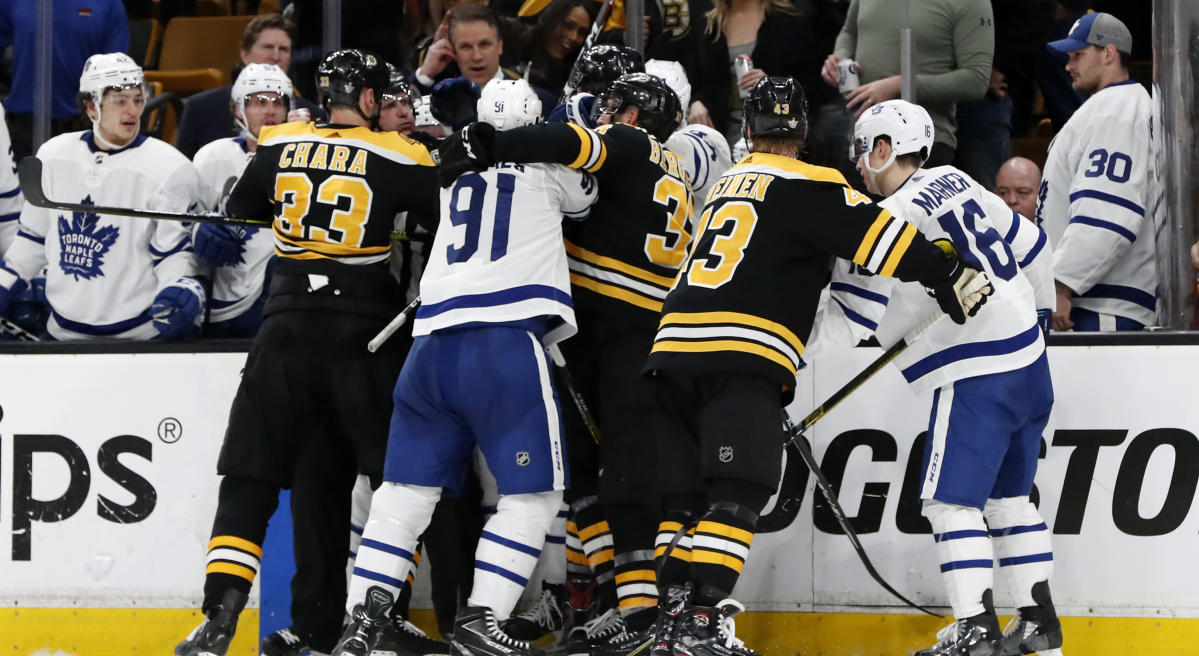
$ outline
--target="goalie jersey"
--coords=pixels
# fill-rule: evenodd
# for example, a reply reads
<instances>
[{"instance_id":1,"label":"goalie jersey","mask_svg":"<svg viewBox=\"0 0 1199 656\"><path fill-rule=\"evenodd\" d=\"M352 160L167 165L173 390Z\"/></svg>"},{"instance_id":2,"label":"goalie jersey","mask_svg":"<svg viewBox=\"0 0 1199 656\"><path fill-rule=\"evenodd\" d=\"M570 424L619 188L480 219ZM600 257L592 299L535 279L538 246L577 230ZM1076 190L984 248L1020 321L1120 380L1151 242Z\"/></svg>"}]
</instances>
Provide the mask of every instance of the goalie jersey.
<instances>
[{"instance_id":1,"label":"goalie jersey","mask_svg":"<svg viewBox=\"0 0 1199 656\"><path fill-rule=\"evenodd\" d=\"M839 172L777 155L754 153L724 173L708 194L694 246L666 300L646 369L745 372L777 381L787 402L795 385L795 378L833 256L843 257L873 273L909 280L941 280L948 276L954 264L939 249L921 236L914 226L871 203L868 197L850 188Z\"/></svg>"},{"instance_id":2,"label":"goalie jersey","mask_svg":"<svg viewBox=\"0 0 1199 656\"><path fill-rule=\"evenodd\" d=\"M184 223L81 212L62 212L25 205L21 213L18 234L5 256L7 263L28 281L46 266L46 297L50 312L47 330L56 340L96 338L149 339L157 335L148 311L157 292L180 277L194 275L197 270L188 228ZM175 212L197 211L201 204L198 176L191 162L168 144L143 135L119 150L107 152L95 147L90 131L61 134L42 145L36 154L44 163L42 184L47 197L56 201Z\"/></svg>"},{"instance_id":3,"label":"goalie jersey","mask_svg":"<svg viewBox=\"0 0 1199 656\"><path fill-rule=\"evenodd\" d=\"M570 278L562 242L562 216L577 220L586 217L596 198L596 182L586 174L557 165L500 163L480 173L466 173L441 192L441 217L420 284L421 302L413 326L413 336L427 335L442 329L480 323L538 322L533 328L547 346L575 334L576 323L570 292Z\"/></svg>"},{"instance_id":4,"label":"goalie jersey","mask_svg":"<svg viewBox=\"0 0 1199 656\"><path fill-rule=\"evenodd\" d=\"M928 239L949 239L967 265L986 272L995 290L976 315L960 326L945 318L897 356L895 364L916 391L938 388L960 379L1013 370L1033 363L1044 351L1044 339L1036 317L1037 308L1052 308L1055 301L1046 235L1031 222L1017 215L999 198L954 167L946 166L919 170L879 205L913 222ZM876 333L881 344L888 348L925 319L940 312L937 304L920 285L895 283L886 312Z\"/></svg>"},{"instance_id":5,"label":"goalie jersey","mask_svg":"<svg viewBox=\"0 0 1199 656\"><path fill-rule=\"evenodd\" d=\"M1106 86L1088 99L1072 116L1050 145L1040 189L1037 222L1047 233L1054 248L1054 277L1075 292L1072 305L1099 313L1117 315L1148 325L1155 323L1157 279L1153 222L1145 213L1151 208L1150 181L1151 99L1141 84L1130 81Z\"/></svg>"},{"instance_id":6,"label":"goalie jersey","mask_svg":"<svg viewBox=\"0 0 1199 656\"><path fill-rule=\"evenodd\" d=\"M209 301L209 320L214 323L228 321L248 311L262 294L268 263L274 251L273 235L270 229L247 229L252 231L246 240L241 261L231 265L216 267L211 270L212 291ZM199 175L204 210L220 211L220 204L229 182L240 177L254 154L247 151L245 138L238 137L221 139L207 144L196 153L193 161Z\"/></svg>"}]
</instances>

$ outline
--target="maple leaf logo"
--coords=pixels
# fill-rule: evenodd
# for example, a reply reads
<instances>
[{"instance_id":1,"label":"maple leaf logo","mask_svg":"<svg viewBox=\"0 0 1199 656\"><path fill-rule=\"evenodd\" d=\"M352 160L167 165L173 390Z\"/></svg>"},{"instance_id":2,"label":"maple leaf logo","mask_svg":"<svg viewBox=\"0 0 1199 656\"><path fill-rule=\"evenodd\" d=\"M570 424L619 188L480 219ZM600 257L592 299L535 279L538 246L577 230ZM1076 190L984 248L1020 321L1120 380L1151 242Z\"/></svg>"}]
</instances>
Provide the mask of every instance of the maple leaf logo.
<instances>
[{"instance_id":1,"label":"maple leaf logo","mask_svg":"<svg viewBox=\"0 0 1199 656\"><path fill-rule=\"evenodd\" d=\"M99 226L99 215L92 212L73 212L70 222L61 214L58 218L58 230L61 249L60 254L60 267L64 274L73 276L77 280L95 278L104 275L102 268L104 263L103 258L114 244L119 236L119 228L115 226ZM82 204L94 205L90 195L83 199Z\"/></svg>"}]
</instances>

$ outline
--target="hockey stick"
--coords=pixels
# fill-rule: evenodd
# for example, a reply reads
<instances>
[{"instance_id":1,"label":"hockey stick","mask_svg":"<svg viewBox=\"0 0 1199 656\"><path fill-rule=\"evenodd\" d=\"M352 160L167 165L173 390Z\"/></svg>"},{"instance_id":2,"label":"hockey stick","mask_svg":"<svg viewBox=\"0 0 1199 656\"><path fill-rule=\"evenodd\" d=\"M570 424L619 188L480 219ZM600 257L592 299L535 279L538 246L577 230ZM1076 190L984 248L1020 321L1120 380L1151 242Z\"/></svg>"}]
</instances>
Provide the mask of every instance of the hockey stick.
<instances>
[{"instance_id":1,"label":"hockey stick","mask_svg":"<svg viewBox=\"0 0 1199 656\"><path fill-rule=\"evenodd\" d=\"M61 211L102 214L140 218L189 222L231 224L258 227L271 227L273 222L268 220L232 217L227 217L214 213L195 214L180 212L171 212L52 201L45 196L42 181L43 163L35 156L28 156L20 162L18 173L20 186L26 202L36 207Z\"/></svg>"},{"instance_id":2,"label":"hockey stick","mask_svg":"<svg viewBox=\"0 0 1199 656\"><path fill-rule=\"evenodd\" d=\"M801 438L803 433L884 367L947 315L938 312L915 327L902 339L892 346L805 418L798 427L793 424L787 412L783 409L783 421L788 438L785 446L795 445L816 480L816 484L826 499L832 512L870 576L888 592L909 606L927 614L938 617L943 616L915 603L900 593L884 579L874 566L838 500L837 493L822 471L807 440Z\"/></svg>"},{"instance_id":3,"label":"hockey stick","mask_svg":"<svg viewBox=\"0 0 1199 656\"><path fill-rule=\"evenodd\" d=\"M596 444L600 444L601 440L598 426L583 396L576 386L568 368L564 357L556 343L546 348L561 376L564 384L576 407L590 435Z\"/></svg>"},{"instance_id":4,"label":"hockey stick","mask_svg":"<svg viewBox=\"0 0 1199 656\"><path fill-rule=\"evenodd\" d=\"M579 51L580 55L585 52L594 45L608 20L612 10L614 0L604 0L588 35ZM576 91L574 81L578 68L578 59L577 57L568 75L559 104L564 102Z\"/></svg>"},{"instance_id":5,"label":"hockey stick","mask_svg":"<svg viewBox=\"0 0 1199 656\"><path fill-rule=\"evenodd\" d=\"M0 334L6 334L16 339L16 341L33 342L39 342L41 341L37 336L21 327L21 326L5 318L0 317Z\"/></svg>"},{"instance_id":6,"label":"hockey stick","mask_svg":"<svg viewBox=\"0 0 1199 656\"><path fill-rule=\"evenodd\" d=\"M406 322L410 314L415 311L421 303L420 296L414 300L402 310L368 343L367 348L369 352L374 353Z\"/></svg>"}]
</instances>

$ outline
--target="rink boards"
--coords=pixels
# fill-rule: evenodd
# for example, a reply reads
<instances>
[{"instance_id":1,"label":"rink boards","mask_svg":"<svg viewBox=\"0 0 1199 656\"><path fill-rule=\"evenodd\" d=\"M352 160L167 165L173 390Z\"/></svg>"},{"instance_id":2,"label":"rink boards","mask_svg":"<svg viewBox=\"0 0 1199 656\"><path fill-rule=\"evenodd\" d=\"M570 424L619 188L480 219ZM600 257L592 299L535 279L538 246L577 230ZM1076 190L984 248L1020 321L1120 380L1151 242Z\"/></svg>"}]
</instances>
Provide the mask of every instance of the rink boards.
<instances>
[{"instance_id":1,"label":"rink boards","mask_svg":"<svg viewBox=\"0 0 1199 656\"><path fill-rule=\"evenodd\" d=\"M214 465L245 353L207 353L0 355L0 536L7 540L0 572L0 647L13 654L167 653L197 623L206 545L216 500ZM1199 412L1194 401L1199 345L1055 346L1049 351L1058 402L1047 430L1037 485L1041 511L1054 532L1055 568L1054 593L1074 654L1192 654L1199 641L1199 576L1193 563L1199 510L1192 508L1199 477ZM738 620L739 634L765 654L907 654L925 643L943 620L912 614L869 578L823 503L813 504L812 483L801 463L788 463L780 496L786 501L771 500L736 595L754 612ZM808 435L876 567L892 585L919 604L933 605L943 598L932 541L916 501L920 440L926 428L929 398L913 395L893 368L887 368L814 427ZM827 357L805 369L791 413L798 420L880 353L877 349L855 349ZM256 653L258 596L254 595L231 654ZM999 586L997 602L1008 598Z\"/></svg>"}]
</instances>

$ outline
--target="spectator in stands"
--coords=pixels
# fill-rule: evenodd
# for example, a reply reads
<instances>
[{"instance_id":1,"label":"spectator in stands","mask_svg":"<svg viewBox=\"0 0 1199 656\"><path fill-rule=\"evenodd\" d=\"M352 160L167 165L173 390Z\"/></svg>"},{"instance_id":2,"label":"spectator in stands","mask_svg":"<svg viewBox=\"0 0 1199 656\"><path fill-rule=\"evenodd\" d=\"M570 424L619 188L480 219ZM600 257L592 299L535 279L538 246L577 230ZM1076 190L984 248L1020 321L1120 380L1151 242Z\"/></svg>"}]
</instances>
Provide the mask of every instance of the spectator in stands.
<instances>
[{"instance_id":1,"label":"spectator in stands","mask_svg":"<svg viewBox=\"0 0 1199 656\"><path fill-rule=\"evenodd\" d=\"M142 340L184 338L195 334L203 317L207 294L196 276L196 266L188 227L182 223L86 212L59 212L26 205L21 214L18 237L5 253L6 265L0 265L0 310L46 267L45 299L49 307L48 337L58 340L110 338ZM92 126L90 131L61 134L42 145L37 154L45 166L42 181L48 197L74 203L129 207L176 212L195 211L202 204L197 174L191 163L169 144L138 134L146 97L142 70L125 53L95 54L85 62L79 85L78 103Z\"/></svg>"},{"instance_id":2,"label":"spectator in stands","mask_svg":"<svg viewBox=\"0 0 1199 656\"><path fill-rule=\"evenodd\" d=\"M854 59L860 67L860 86L821 109L820 121L813 131L813 142L829 144L826 152L844 151L856 117L877 103L900 97L901 83L899 58L901 30L909 26L913 31L916 98L932 117L935 130L933 149L925 165L929 168L953 163L956 146L955 105L958 101L978 99L986 93L991 72L994 47L993 16L989 0L933 0L898 3L891 0L851 0L845 24L837 39L834 52L828 56L821 71L822 78L829 86L838 86L837 62L846 58ZM833 161L815 162L838 167L851 180L861 179L845 157Z\"/></svg>"},{"instance_id":3,"label":"spectator in stands","mask_svg":"<svg viewBox=\"0 0 1199 656\"><path fill-rule=\"evenodd\" d=\"M997 175L994 193L1002 197L1008 206L1027 219L1035 221L1041 173L1035 162L1023 157L1014 157L1009 159L1001 166Z\"/></svg>"},{"instance_id":4,"label":"spectator in stands","mask_svg":"<svg viewBox=\"0 0 1199 656\"><path fill-rule=\"evenodd\" d=\"M1055 330L1139 330L1155 322L1157 277L1153 221L1145 212L1159 192L1151 188L1151 100L1145 88L1129 79L1128 66L1132 45L1131 33L1120 20L1106 13L1090 13L1077 20L1065 39L1049 43L1050 47L1069 54L1066 69L1072 77L1074 89L1090 96L1063 127L1049 149L1039 195L1037 220L1055 247L1053 267L1057 290L1057 307L1053 317Z\"/></svg>"},{"instance_id":5,"label":"spectator in stands","mask_svg":"<svg viewBox=\"0 0 1199 656\"><path fill-rule=\"evenodd\" d=\"M123 4L118 0L61 1L53 3L53 53L51 58L50 137L72 130L83 130L87 123L81 120L76 104L77 82L85 61L92 55L100 53L127 52L129 45L128 21ZM12 93L4 100L14 157L17 161L33 152L33 103L36 81L35 72L38 2L8 0L0 3L0 51L11 45L13 49Z\"/></svg>"},{"instance_id":6,"label":"spectator in stands","mask_svg":"<svg viewBox=\"0 0 1199 656\"><path fill-rule=\"evenodd\" d=\"M483 86L493 79L515 79L521 76L510 70L501 68L500 58L504 50L504 42L500 36L498 19L488 7L480 5L460 5L450 15L445 36L432 44L422 64L409 79L416 89L430 99L433 115L441 122L455 127L473 121L475 113L474 102ZM556 104L557 96L547 90L534 87L542 103L543 110L547 115ZM442 79L443 74L452 63L462 74L457 78Z\"/></svg>"},{"instance_id":7,"label":"spectator in stands","mask_svg":"<svg viewBox=\"0 0 1199 656\"><path fill-rule=\"evenodd\" d=\"M697 50L693 57L680 58L693 82L692 99L689 109L689 121L714 127L724 133L731 143L740 137L741 97L759 80L768 75L794 77L817 98L827 98L832 92L817 85L821 63L825 53L817 27L822 12L829 11L833 5L823 0L714 0L711 9L705 13L703 27L692 39ZM741 55L750 55L753 67L738 78L734 71L734 60Z\"/></svg>"},{"instance_id":8,"label":"spectator in stands","mask_svg":"<svg viewBox=\"0 0 1199 656\"><path fill-rule=\"evenodd\" d=\"M487 0L450 0L443 3L441 12L436 14L432 29L426 31L424 37L417 39L404 65L404 70L416 70L425 64L430 49L433 44L448 38L450 21L453 13L456 9L470 5L490 6ZM513 16L500 14L493 9L493 13L497 21L501 41L512 44L520 44L528 27L524 21ZM520 67L522 53L520 47L512 47L500 54L500 67L516 70ZM457 77L461 74L455 62L448 63L439 75L434 76L436 81Z\"/></svg>"},{"instance_id":9,"label":"spectator in stands","mask_svg":"<svg viewBox=\"0 0 1199 656\"><path fill-rule=\"evenodd\" d=\"M228 85L199 93L187 99L180 121L176 137L177 148L185 155L192 158L202 146L218 139L235 136L239 132L234 123L234 117L230 110L232 85ZM294 41L295 27L290 21L276 14L266 14L255 17L245 28L240 49L240 60L243 65L254 63L275 65L286 72L289 68L292 45ZM315 104L296 96L293 108L306 109L314 119L327 116Z\"/></svg>"},{"instance_id":10,"label":"spectator in stands","mask_svg":"<svg viewBox=\"0 0 1199 656\"><path fill-rule=\"evenodd\" d=\"M525 45L521 58L528 66L528 80L533 86L560 93L566 82L573 64L590 30L598 5L592 0L554 0L538 14L536 23L521 40Z\"/></svg>"}]
</instances>

